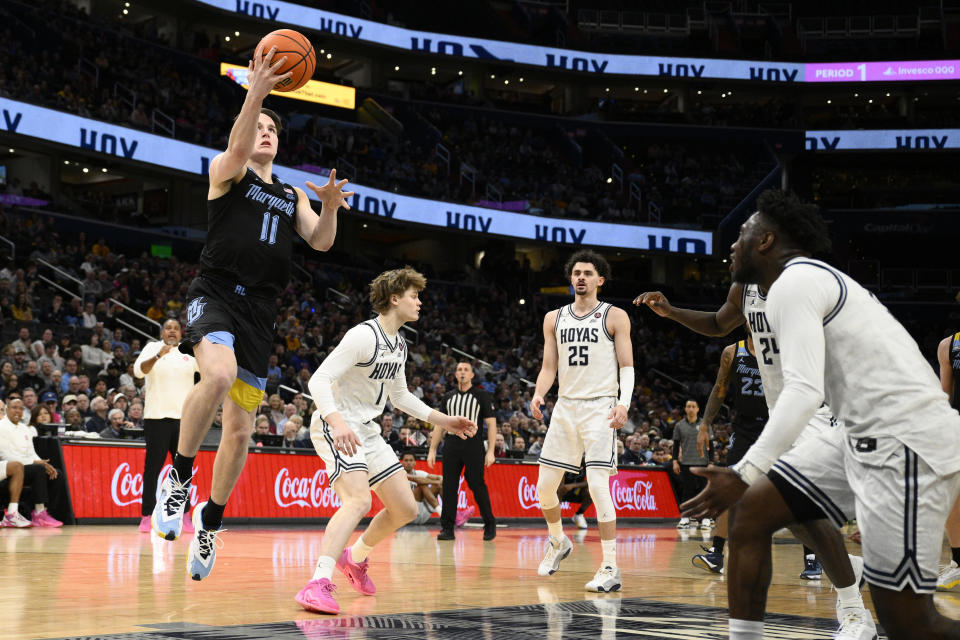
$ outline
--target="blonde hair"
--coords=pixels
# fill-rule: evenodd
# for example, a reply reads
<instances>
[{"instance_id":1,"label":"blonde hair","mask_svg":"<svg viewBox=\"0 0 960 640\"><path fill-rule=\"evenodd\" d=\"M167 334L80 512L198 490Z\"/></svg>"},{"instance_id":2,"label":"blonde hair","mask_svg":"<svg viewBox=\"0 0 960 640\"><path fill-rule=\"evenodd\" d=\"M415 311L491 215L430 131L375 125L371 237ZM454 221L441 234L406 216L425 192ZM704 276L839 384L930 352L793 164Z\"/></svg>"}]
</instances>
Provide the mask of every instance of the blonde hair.
<instances>
[{"instance_id":1,"label":"blonde hair","mask_svg":"<svg viewBox=\"0 0 960 640\"><path fill-rule=\"evenodd\" d=\"M370 292L369 296L372 307L378 313L386 313L391 308L390 299L392 295L402 296L408 289L412 288L419 292L425 288L427 282L425 276L406 265L404 268L387 271L380 274L370 283Z\"/></svg>"}]
</instances>

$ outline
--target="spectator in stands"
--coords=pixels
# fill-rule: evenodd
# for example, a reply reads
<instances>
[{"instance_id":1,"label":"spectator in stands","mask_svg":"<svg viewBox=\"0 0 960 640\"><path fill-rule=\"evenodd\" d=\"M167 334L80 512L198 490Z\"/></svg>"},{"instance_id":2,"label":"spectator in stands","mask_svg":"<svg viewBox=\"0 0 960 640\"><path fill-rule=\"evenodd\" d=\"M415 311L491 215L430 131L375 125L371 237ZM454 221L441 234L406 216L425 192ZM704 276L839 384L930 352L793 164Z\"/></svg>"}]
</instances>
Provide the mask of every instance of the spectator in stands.
<instances>
[{"instance_id":1,"label":"spectator in stands","mask_svg":"<svg viewBox=\"0 0 960 640\"><path fill-rule=\"evenodd\" d=\"M74 408L66 409L65 414L66 431L86 431L83 417L78 409Z\"/></svg>"},{"instance_id":2,"label":"spectator in stands","mask_svg":"<svg viewBox=\"0 0 960 640\"><path fill-rule=\"evenodd\" d=\"M45 405L39 405L32 415L28 423L36 432L40 424L50 424L55 422L55 421L51 412Z\"/></svg>"},{"instance_id":3,"label":"spectator in stands","mask_svg":"<svg viewBox=\"0 0 960 640\"><path fill-rule=\"evenodd\" d=\"M105 398L101 396L94 396L90 402L90 406L92 414L87 421L86 426L86 431L97 433L101 433L109 427L108 414L109 406Z\"/></svg>"},{"instance_id":4,"label":"spectator in stands","mask_svg":"<svg viewBox=\"0 0 960 640\"><path fill-rule=\"evenodd\" d=\"M80 320L83 328L86 329L95 329L99 323L99 320L95 312L95 307L93 302L87 302L83 307ZM91 280L99 286L99 281L94 280L92 274L88 274L88 280Z\"/></svg>"},{"instance_id":5,"label":"spectator in stands","mask_svg":"<svg viewBox=\"0 0 960 640\"><path fill-rule=\"evenodd\" d=\"M88 344L82 346L82 364L91 376L96 375L114 356L101 348L100 339L99 335L95 332L90 335Z\"/></svg>"},{"instance_id":6,"label":"spectator in stands","mask_svg":"<svg viewBox=\"0 0 960 640\"><path fill-rule=\"evenodd\" d=\"M61 415L56 411L58 402L58 395L52 391L44 391L40 397L41 406L45 407L51 413L51 422L61 422Z\"/></svg>"},{"instance_id":7,"label":"spectator in stands","mask_svg":"<svg viewBox=\"0 0 960 640\"><path fill-rule=\"evenodd\" d=\"M526 454L526 445L525 441L523 437L517 436L513 441L513 446L511 450Z\"/></svg>"},{"instance_id":8,"label":"spectator in stands","mask_svg":"<svg viewBox=\"0 0 960 640\"><path fill-rule=\"evenodd\" d=\"M381 424L381 434L386 443L395 449L399 438L399 434L394 427L394 422L393 415L389 413L384 413L381 417L380 426Z\"/></svg>"},{"instance_id":9,"label":"spectator in stands","mask_svg":"<svg viewBox=\"0 0 960 640\"><path fill-rule=\"evenodd\" d=\"M14 348L14 352L21 351L27 353L30 349L32 342L30 336L30 330L26 327L21 327L18 331L18 338L10 344Z\"/></svg>"},{"instance_id":10,"label":"spectator in stands","mask_svg":"<svg viewBox=\"0 0 960 640\"><path fill-rule=\"evenodd\" d=\"M132 403L127 411L127 420L133 426L130 428L142 429L145 427L144 418L144 405L138 402Z\"/></svg>"},{"instance_id":11,"label":"spectator in stands","mask_svg":"<svg viewBox=\"0 0 960 640\"><path fill-rule=\"evenodd\" d=\"M274 394L269 397L267 411L263 414L268 417L272 426L271 431L274 432L279 432L278 428L285 418L283 401L279 394Z\"/></svg>"},{"instance_id":12,"label":"spectator in stands","mask_svg":"<svg viewBox=\"0 0 960 640\"><path fill-rule=\"evenodd\" d=\"M649 438L646 434L629 436L625 439L626 449L623 455L623 464L639 465L644 464L652 459L652 452L648 450L644 447L644 438L649 444Z\"/></svg>"},{"instance_id":13,"label":"spectator in stands","mask_svg":"<svg viewBox=\"0 0 960 640\"><path fill-rule=\"evenodd\" d=\"M20 394L23 404L23 416L22 421L25 423L29 423L31 417L38 405L38 397L35 389L29 388L22 388Z\"/></svg>"},{"instance_id":14,"label":"spectator in stands","mask_svg":"<svg viewBox=\"0 0 960 640\"><path fill-rule=\"evenodd\" d=\"M39 373L38 364L34 359L26 362L24 373L20 377L20 384L23 389L31 388L35 391L41 391L46 385Z\"/></svg>"},{"instance_id":15,"label":"spectator in stands","mask_svg":"<svg viewBox=\"0 0 960 640\"><path fill-rule=\"evenodd\" d=\"M61 387L60 391L63 393L72 393L77 394L79 390L78 386L75 391L70 391L69 384L70 379L78 375L78 362L72 358L67 358L65 363L61 379Z\"/></svg>"},{"instance_id":16,"label":"spectator in stands","mask_svg":"<svg viewBox=\"0 0 960 640\"><path fill-rule=\"evenodd\" d=\"M494 456L497 458L503 458L507 456L506 446L506 442L502 433L496 433L495 439Z\"/></svg>"},{"instance_id":17,"label":"spectator in stands","mask_svg":"<svg viewBox=\"0 0 960 640\"><path fill-rule=\"evenodd\" d=\"M51 341L44 344L44 353L38 359L42 369L44 362L49 362L54 370L58 370L63 371L65 363L63 358L59 355L57 345Z\"/></svg>"},{"instance_id":18,"label":"spectator in stands","mask_svg":"<svg viewBox=\"0 0 960 640\"><path fill-rule=\"evenodd\" d=\"M50 488L57 485L57 480L61 477L60 472L46 460L41 459L34 449L32 435L28 427L20 423L23 415L23 402L17 398L7 402L5 417L0 420L0 460L18 462L23 465L25 483L30 486L35 503L31 519L32 526L43 527L59 527L63 524L47 512L46 506L48 502Z\"/></svg>"},{"instance_id":19,"label":"spectator in stands","mask_svg":"<svg viewBox=\"0 0 960 640\"><path fill-rule=\"evenodd\" d=\"M67 324L67 311L63 304L63 299L61 295L57 294L53 296L50 307L41 315L41 321L46 324L57 325L63 325Z\"/></svg>"},{"instance_id":20,"label":"spectator in stands","mask_svg":"<svg viewBox=\"0 0 960 640\"><path fill-rule=\"evenodd\" d=\"M125 437L123 432L129 423L126 421L123 410L113 408L108 413L108 418L107 427L99 432L100 438L113 439L121 439Z\"/></svg>"},{"instance_id":21,"label":"spectator in stands","mask_svg":"<svg viewBox=\"0 0 960 640\"><path fill-rule=\"evenodd\" d=\"M311 441L301 438L300 431L302 424L302 419L298 416L293 416L284 423L282 430L283 439L281 445L282 448L307 448L312 446Z\"/></svg>"},{"instance_id":22,"label":"spectator in stands","mask_svg":"<svg viewBox=\"0 0 960 640\"><path fill-rule=\"evenodd\" d=\"M255 421L255 425L254 432L251 437L250 446L260 446L262 443L261 437L265 435L271 435L271 424L269 418L265 415L258 415Z\"/></svg>"}]
</instances>

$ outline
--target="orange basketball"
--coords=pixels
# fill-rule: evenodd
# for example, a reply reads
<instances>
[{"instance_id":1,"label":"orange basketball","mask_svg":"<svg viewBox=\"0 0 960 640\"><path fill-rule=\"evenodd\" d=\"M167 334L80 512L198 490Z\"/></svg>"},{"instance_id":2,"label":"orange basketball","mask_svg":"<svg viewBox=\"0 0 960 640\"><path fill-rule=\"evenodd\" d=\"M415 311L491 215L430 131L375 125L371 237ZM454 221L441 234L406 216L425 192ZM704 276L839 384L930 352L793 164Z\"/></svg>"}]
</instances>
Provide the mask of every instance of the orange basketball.
<instances>
[{"instance_id":1,"label":"orange basketball","mask_svg":"<svg viewBox=\"0 0 960 640\"><path fill-rule=\"evenodd\" d=\"M276 70L279 75L291 71L291 76L275 85L275 90L283 92L292 91L302 87L313 76L316 65L316 53L311 43L305 36L298 32L290 29L279 29L268 34L259 42L265 56L272 46L278 48L272 60L276 61L285 56L287 60Z\"/></svg>"}]
</instances>

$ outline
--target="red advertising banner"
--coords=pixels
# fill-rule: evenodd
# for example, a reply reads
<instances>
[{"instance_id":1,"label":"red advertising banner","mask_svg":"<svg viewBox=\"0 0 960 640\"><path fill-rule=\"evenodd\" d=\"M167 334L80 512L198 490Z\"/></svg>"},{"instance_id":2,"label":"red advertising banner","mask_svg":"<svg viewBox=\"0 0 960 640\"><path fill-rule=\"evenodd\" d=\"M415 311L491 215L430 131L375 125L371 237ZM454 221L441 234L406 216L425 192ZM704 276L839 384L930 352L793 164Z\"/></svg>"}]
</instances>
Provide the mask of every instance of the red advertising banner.
<instances>
[{"instance_id":1,"label":"red advertising banner","mask_svg":"<svg viewBox=\"0 0 960 640\"><path fill-rule=\"evenodd\" d=\"M226 518L328 518L340 505L319 458L312 455L251 450L245 467L224 512ZM139 447L63 443L63 455L76 518L84 519L140 517L142 504L144 449ZM610 478L611 491L618 518L677 518L679 513L669 479L664 471L626 468ZM498 464L486 469L485 475L494 513L501 518L541 518L536 487L538 466L534 464ZM196 459L190 497L191 508L209 495L215 451L203 450ZM461 477L458 507L476 506L471 492ZM562 503L563 517L569 517L576 511L577 505ZM417 461L417 467L440 475L441 463L429 469L423 461ZM370 517L383 506L374 493ZM166 477L171 467L168 463L161 472L160 483ZM595 515L592 506L587 512L588 517Z\"/></svg>"}]
</instances>

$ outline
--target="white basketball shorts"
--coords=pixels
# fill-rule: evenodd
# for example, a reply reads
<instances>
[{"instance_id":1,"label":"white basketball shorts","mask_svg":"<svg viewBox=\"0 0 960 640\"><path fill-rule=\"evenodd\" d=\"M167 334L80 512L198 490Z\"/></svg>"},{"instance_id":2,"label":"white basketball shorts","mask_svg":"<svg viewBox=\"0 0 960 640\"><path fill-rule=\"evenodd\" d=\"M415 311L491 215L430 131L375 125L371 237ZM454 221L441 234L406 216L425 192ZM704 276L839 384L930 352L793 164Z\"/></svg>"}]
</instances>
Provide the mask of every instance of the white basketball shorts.
<instances>
[{"instance_id":1,"label":"white basketball shorts","mask_svg":"<svg viewBox=\"0 0 960 640\"><path fill-rule=\"evenodd\" d=\"M581 459L585 458L586 467L601 467L609 470L610 475L617 475L616 447L616 430L609 426L612 419L608 417L616 402L616 397L605 397L582 400L567 399L560 397L555 405L539 458L539 463L572 472L579 472Z\"/></svg>"},{"instance_id":2,"label":"white basketball shorts","mask_svg":"<svg viewBox=\"0 0 960 640\"><path fill-rule=\"evenodd\" d=\"M318 454L325 466L331 486L342 473L350 471L363 471L367 473L369 485L373 490L390 475L404 471L394 450L382 439L379 426L372 421L364 424L348 424L361 441L361 445L353 455L349 456L335 449L330 426L315 414L311 429L311 439Z\"/></svg>"}]
</instances>

